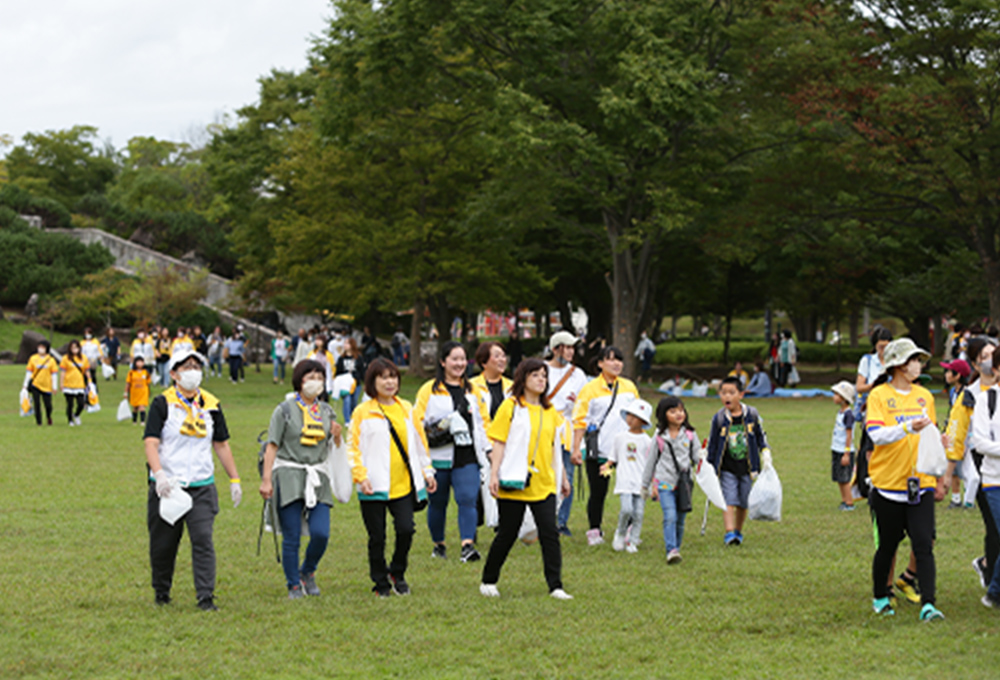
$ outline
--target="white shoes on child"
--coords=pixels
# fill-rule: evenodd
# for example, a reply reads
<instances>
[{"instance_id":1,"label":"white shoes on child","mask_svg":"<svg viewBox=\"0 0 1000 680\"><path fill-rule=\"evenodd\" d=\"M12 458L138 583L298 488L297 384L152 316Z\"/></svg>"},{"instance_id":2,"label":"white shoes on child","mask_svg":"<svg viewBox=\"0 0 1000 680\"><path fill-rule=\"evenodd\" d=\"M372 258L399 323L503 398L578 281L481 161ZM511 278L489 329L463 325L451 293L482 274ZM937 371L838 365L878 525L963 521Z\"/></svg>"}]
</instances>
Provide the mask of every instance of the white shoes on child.
<instances>
[{"instance_id":1,"label":"white shoes on child","mask_svg":"<svg viewBox=\"0 0 1000 680\"><path fill-rule=\"evenodd\" d=\"M588 546L595 546L603 544L604 542L603 536L600 529L591 529L586 532Z\"/></svg>"},{"instance_id":2,"label":"white shoes on child","mask_svg":"<svg viewBox=\"0 0 1000 680\"><path fill-rule=\"evenodd\" d=\"M490 584L480 583L480 592L483 596L500 598L500 594L496 585L494 584Z\"/></svg>"}]
</instances>

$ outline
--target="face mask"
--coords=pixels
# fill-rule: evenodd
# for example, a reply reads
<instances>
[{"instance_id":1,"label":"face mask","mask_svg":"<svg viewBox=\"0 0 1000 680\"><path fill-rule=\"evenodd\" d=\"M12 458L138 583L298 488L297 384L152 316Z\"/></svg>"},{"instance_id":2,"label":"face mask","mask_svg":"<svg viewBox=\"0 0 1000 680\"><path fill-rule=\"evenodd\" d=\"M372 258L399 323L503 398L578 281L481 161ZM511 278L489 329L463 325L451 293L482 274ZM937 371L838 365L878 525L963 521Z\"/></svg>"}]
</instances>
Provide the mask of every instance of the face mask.
<instances>
[{"instance_id":1,"label":"face mask","mask_svg":"<svg viewBox=\"0 0 1000 680\"><path fill-rule=\"evenodd\" d=\"M194 370L187 370L180 373L178 380L180 387L187 391L193 391L199 387L202 381L203 375L202 371L199 369Z\"/></svg>"},{"instance_id":2,"label":"face mask","mask_svg":"<svg viewBox=\"0 0 1000 680\"><path fill-rule=\"evenodd\" d=\"M993 363L992 356L982 361L979 365L980 373L984 375L991 375L993 368Z\"/></svg>"},{"instance_id":3,"label":"face mask","mask_svg":"<svg viewBox=\"0 0 1000 680\"><path fill-rule=\"evenodd\" d=\"M921 373L921 367L920 362L908 362L904 369L904 373L910 382L915 382L919 377Z\"/></svg>"},{"instance_id":4,"label":"face mask","mask_svg":"<svg viewBox=\"0 0 1000 680\"><path fill-rule=\"evenodd\" d=\"M85 333L85 337L86 339L90 339L92 338L92 334L90 333Z\"/></svg>"},{"instance_id":5,"label":"face mask","mask_svg":"<svg viewBox=\"0 0 1000 680\"><path fill-rule=\"evenodd\" d=\"M43 355L43 356L47 354L47 349L43 347L39 347L37 351L39 355Z\"/></svg>"},{"instance_id":6,"label":"face mask","mask_svg":"<svg viewBox=\"0 0 1000 680\"><path fill-rule=\"evenodd\" d=\"M324 381L320 379L311 379L303 382L302 387L302 394L311 399L316 397L322 393L324 389Z\"/></svg>"}]
</instances>

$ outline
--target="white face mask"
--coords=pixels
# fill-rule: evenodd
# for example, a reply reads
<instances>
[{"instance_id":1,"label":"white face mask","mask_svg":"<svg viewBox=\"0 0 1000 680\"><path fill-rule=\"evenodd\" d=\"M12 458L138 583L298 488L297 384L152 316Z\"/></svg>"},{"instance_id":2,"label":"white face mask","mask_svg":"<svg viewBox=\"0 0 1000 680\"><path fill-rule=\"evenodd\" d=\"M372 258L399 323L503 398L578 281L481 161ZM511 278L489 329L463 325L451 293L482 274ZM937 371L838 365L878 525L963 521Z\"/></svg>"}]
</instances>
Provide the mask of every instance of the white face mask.
<instances>
[{"instance_id":1,"label":"white face mask","mask_svg":"<svg viewBox=\"0 0 1000 680\"><path fill-rule=\"evenodd\" d=\"M979 366L981 374L986 375L991 375L993 368L993 360L991 356L980 362Z\"/></svg>"},{"instance_id":2,"label":"white face mask","mask_svg":"<svg viewBox=\"0 0 1000 680\"><path fill-rule=\"evenodd\" d=\"M302 394L311 399L316 397L322 393L325 387L323 379L312 379L311 380L307 380L302 383Z\"/></svg>"},{"instance_id":3,"label":"white face mask","mask_svg":"<svg viewBox=\"0 0 1000 680\"><path fill-rule=\"evenodd\" d=\"M910 382L916 382L921 373L921 364L917 361L909 361L904 368L904 373Z\"/></svg>"},{"instance_id":4,"label":"white face mask","mask_svg":"<svg viewBox=\"0 0 1000 680\"><path fill-rule=\"evenodd\" d=\"M199 369L194 370L187 370L179 373L178 383L182 389L189 391L194 391L199 387L202 381L203 375L202 371Z\"/></svg>"}]
</instances>

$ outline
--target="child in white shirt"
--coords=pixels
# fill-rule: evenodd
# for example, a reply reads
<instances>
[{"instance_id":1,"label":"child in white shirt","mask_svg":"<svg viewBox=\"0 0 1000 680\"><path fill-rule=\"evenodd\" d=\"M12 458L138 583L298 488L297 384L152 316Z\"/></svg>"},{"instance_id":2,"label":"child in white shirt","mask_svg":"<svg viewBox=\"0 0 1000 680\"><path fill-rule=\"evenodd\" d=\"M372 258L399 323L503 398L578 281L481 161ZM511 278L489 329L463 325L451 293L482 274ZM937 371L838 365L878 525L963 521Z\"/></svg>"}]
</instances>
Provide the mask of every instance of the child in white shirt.
<instances>
[{"instance_id":1,"label":"child in white shirt","mask_svg":"<svg viewBox=\"0 0 1000 680\"><path fill-rule=\"evenodd\" d=\"M650 445L650 437L643 430L651 424L652 406L644 400L636 399L620 412L629 429L616 435L606 463L602 466L601 473L606 476L610 476L612 468L616 468L616 480L614 493L619 496L621 507L618 524L612 543L613 550L635 553L639 544L644 511L644 498L642 494L641 481Z\"/></svg>"}]
</instances>

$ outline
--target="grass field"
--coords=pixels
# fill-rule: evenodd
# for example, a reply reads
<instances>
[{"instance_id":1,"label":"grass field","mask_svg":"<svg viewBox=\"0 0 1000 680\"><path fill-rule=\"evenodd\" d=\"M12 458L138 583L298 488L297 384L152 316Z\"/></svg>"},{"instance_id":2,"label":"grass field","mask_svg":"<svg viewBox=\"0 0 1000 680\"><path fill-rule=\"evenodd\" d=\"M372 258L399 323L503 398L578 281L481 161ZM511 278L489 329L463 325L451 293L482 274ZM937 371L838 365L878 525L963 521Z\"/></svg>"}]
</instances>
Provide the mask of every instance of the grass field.
<instances>
[{"instance_id":1,"label":"grass field","mask_svg":"<svg viewBox=\"0 0 1000 680\"><path fill-rule=\"evenodd\" d=\"M917 606L901 603L893 620L876 619L870 612L871 529L867 512L839 513L837 488L829 479L829 435L834 412L827 400L759 400L784 486L784 519L779 523L749 523L743 548L723 548L721 514L713 509L705 537L698 535L703 498L697 490L680 566L665 565L658 505L649 503L640 553L633 555L585 546L585 509L577 504L570 524L575 537L564 541L564 584L575 600L561 603L547 597L538 546L516 546L502 574L500 600L482 598L477 591L482 565L433 560L424 515L420 515L408 577L414 596L381 600L371 595L366 562L366 537L356 502L334 508L331 544L317 577L323 596L290 603L268 534L260 556L255 555L259 517L255 440L285 390L250 369L245 385L213 380L207 385L224 403L244 484L245 502L234 511L225 492L215 527L220 612L207 614L195 609L187 540L180 551L172 606L155 608L149 581L145 519L145 470L138 426L114 421L121 383L101 383L106 407L73 430L64 425L62 397L56 399L57 426L37 428L32 419L18 418L15 404L23 367L0 365L0 547L0 678L293 678L597 678L996 678L1000 616L978 603L983 591L968 563L981 551L982 526L977 511L938 512L938 604L948 619L933 626L917 622ZM702 437L718 401L690 399L689 409ZM454 506L450 506L449 544L458 546ZM618 499L608 498L606 526L617 517ZM406 380L403 391L412 398L417 384Z\"/></svg>"}]
</instances>

